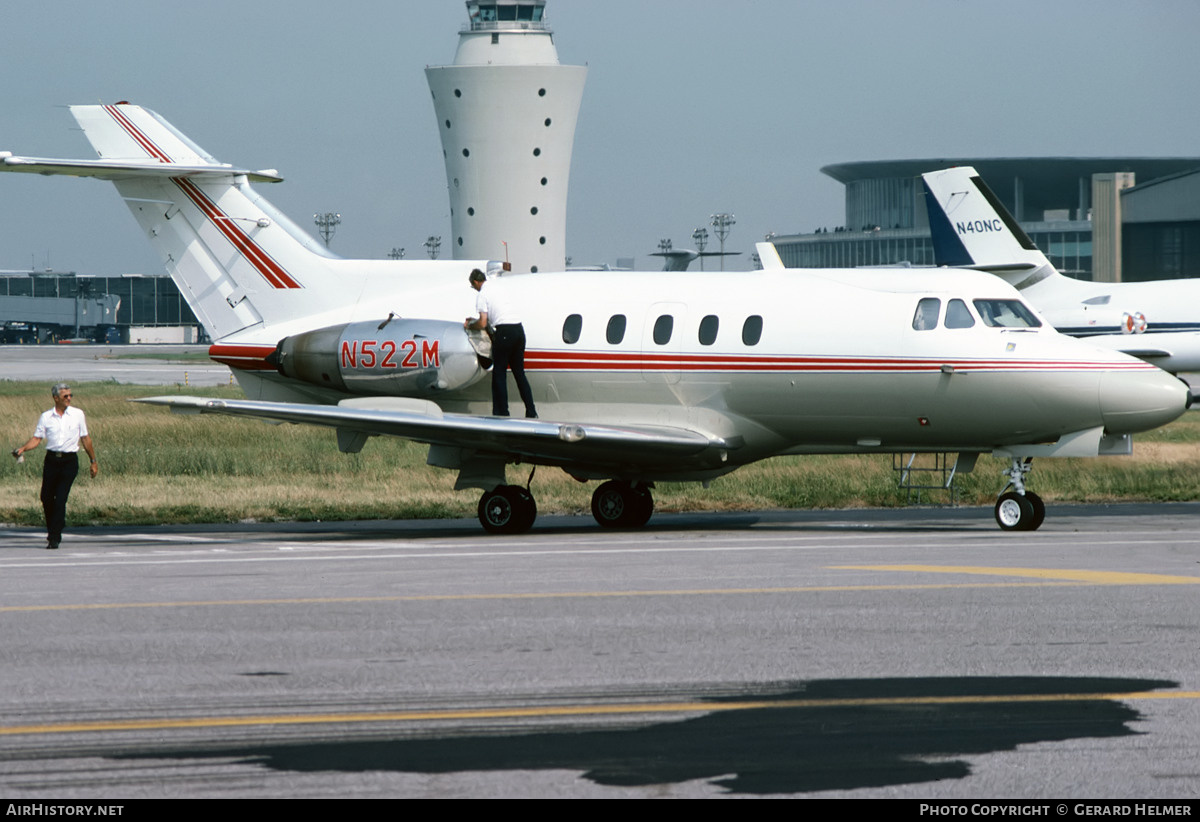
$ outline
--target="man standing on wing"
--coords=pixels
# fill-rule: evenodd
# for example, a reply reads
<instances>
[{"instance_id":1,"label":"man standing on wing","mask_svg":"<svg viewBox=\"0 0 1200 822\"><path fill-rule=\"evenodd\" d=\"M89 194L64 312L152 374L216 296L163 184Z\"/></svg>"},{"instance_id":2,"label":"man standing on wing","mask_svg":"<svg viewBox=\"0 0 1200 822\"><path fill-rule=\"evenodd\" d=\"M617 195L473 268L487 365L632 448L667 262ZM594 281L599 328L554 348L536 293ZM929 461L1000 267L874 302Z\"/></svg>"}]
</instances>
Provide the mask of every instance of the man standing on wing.
<instances>
[{"instance_id":1,"label":"man standing on wing","mask_svg":"<svg viewBox=\"0 0 1200 822\"><path fill-rule=\"evenodd\" d=\"M511 367L528 418L537 418L532 392L524 371L525 335L518 312L503 292L488 285L486 274L475 268L468 277L471 287L479 292L476 302L477 317L464 320L464 326L467 330L492 328L492 391L494 416L509 416L507 388L507 370Z\"/></svg>"}]
</instances>

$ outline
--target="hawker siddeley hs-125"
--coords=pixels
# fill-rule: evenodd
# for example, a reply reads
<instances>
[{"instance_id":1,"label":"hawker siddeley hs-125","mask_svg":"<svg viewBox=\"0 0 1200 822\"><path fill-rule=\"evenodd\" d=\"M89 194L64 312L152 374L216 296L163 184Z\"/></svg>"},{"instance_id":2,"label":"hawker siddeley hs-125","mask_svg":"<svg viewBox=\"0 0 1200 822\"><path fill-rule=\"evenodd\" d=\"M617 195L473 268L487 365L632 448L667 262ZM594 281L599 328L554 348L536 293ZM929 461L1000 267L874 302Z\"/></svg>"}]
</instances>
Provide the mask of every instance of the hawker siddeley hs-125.
<instances>
[{"instance_id":1,"label":"hawker siddeley hs-125","mask_svg":"<svg viewBox=\"0 0 1200 822\"><path fill-rule=\"evenodd\" d=\"M1178 379L1140 360L1058 334L1008 284L988 274L958 270L912 272L785 269L769 244L759 247L766 267L755 272L573 272L499 275L488 284L521 305L528 342L526 366L541 419L493 417L487 367L461 324L475 305L467 274L487 261L370 261L332 257L261 197L251 184L281 180L275 171L253 171L219 163L153 112L124 103L71 107L100 159L60 160L0 155L0 170L111 179L212 338L211 357L232 367L249 400L167 397L145 400L186 412L246 416L334 428L341 451L358 451L370 436L393 435L429 444L429 463L458 470L457 488L480 487L479 520L491 532L519 532L532 526L537 510L530 488L507 484L506 466L517 463L557 466L579 480L604 480L592 496L593 515L602 526L637 527L651 517L655 481L708 481L754 461L779 455L958 451L958 470L969 470L980 452L1007 459L1007 486L996 501L996 518L1004 530L1036 529L1046 512L1041 500L1024 486L1032 457L1128 453L1132 433L1160 426L1183 413L1189 393Z\"/></svg>"}]
</instances>

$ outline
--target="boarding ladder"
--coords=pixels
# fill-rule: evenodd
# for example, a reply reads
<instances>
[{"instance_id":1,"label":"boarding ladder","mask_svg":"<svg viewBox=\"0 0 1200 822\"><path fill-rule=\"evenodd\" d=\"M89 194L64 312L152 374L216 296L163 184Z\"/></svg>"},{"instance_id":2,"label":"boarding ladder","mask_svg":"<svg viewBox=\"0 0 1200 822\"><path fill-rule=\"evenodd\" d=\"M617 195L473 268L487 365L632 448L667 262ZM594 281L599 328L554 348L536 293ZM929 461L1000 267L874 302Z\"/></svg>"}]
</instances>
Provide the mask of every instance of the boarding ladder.
<instances>
[{"instance_id":1,"label":"boarding ladder","mask_svg":"<svg viewBox=\"0 0 1200 822\"><path fill-rule=\"evenodd\" d=\"M940 452L936 453L892 453L892 469L898 476L898 487L906 493L906 504L954 506L958 504L958 490L954 483L957 461L957 454Z\"/></svg>"}]
</instances>

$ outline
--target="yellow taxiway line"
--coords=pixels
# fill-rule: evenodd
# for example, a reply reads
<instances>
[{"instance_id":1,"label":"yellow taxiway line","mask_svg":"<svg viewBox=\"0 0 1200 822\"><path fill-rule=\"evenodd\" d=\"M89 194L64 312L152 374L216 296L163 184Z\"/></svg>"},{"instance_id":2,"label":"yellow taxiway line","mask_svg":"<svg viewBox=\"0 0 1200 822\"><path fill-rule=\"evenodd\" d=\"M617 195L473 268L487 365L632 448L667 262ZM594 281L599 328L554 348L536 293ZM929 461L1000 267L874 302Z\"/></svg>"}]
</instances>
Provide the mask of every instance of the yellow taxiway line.
<instances>
[{"instance_id":1,"label":"yellow taxiway line","mask_svg":"<svg viewBox=\"0 0 1200 822\"><path fill-rule=\"evenodd\" d=\"M532 718L581 717L612 715L700 713L753 710L789 709L894 707L1099 701L1185 700L1200 699L1200 691L1182 691L1166 692L1138 691L1132 692L1054 694L974 695L951 696L758 700L719 702L624 703L600 705L589 704L510 708L361 712L145 719L0 726L0 736L27 734L49 734L258 726L416 722Z\"/></svg>"}]
</instances>

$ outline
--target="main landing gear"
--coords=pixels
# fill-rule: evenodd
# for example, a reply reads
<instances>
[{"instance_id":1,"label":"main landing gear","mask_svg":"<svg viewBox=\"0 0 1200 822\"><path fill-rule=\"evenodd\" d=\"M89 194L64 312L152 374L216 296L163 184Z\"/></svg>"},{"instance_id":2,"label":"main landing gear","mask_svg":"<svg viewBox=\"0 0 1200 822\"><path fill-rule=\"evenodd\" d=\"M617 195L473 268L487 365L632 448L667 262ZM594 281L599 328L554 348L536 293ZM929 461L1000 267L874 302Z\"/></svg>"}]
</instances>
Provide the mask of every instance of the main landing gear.
<instances>
[{"instance_id":1,"label":"main landing gear","mask_svg":"<svg viewBox=\"0 0 1200 822\"><path fill-rule=\"evenodd\" d=\"M639 528L645 525L653 513L654 505L649 485L613 480L602 483L593 494L591 506L593 515L599 525L606 528ZM527 488L511 485L502 485L482 493L477 510L479 520L485 530L494 534L518 534L529 530L537 515L536 502Z\"/></svg>"},{"instance_id":2,"label":"main landing gear","mask_svg":"<svg viewBox=\"0 0 1200 822\"><path fill-rule=\"evenodd\" d=\"M607 528L639 528L645 525L653 513L654 505L649 486L643 484L637 485L622 481L613 480L602 483L594 492L591 505L593 515L599 526Z\"/></svg>"},{"instance_id":3,"label":"main landing gear","mask_svg":"<svg viewBox=\"0 0 1200 822\"><path fill-rule=\"evenodd\" d=\"M478 518L486 531L495 534L517 534L529 530L537 516L536 503L532 495L526 488L512 485L502 485L482 494L477 509Z\"/></svg>"},{"instance_id":4,"label":"main landing gear","mask_svg":"<svg viewBox=\"0 0 1200 822\"><path fill-rule=\"evenodd\" d=\"M1024 479L1032 467L1032 458L1021 459L1014 457L1010 468L1002 473L1010 480L996 502L994 511L996 520L1002 530L1011 531L1034 531L1043 523L1046 511L1044 503L1038 495L1025 489Z\"/></svg>"}]
</instances>

